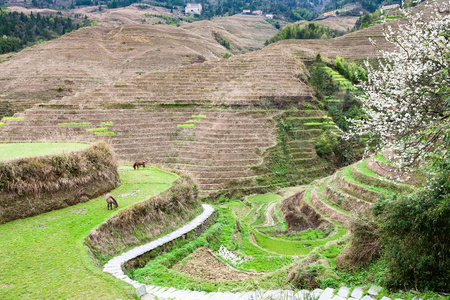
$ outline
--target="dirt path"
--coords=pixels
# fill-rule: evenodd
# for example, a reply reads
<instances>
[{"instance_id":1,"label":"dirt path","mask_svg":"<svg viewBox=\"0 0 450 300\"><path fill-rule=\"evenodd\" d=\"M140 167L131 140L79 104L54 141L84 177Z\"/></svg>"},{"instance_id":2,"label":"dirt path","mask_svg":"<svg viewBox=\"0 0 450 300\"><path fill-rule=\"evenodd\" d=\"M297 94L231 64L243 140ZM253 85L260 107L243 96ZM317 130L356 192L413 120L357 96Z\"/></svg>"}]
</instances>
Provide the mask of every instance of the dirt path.
<instances>
[{"instance_id":1,"label":"dirt path","mask_svg":"<svg viewBox=\"0 0 450 300\"><path fill-rule=\"evenodd\" d=\"M279 201L275 201L270 204L267 209L265 215L266 222L259 226L273 226L274 224L273 215L275 207L275 206L278 202Z\"/></svg>"}]
</instances>

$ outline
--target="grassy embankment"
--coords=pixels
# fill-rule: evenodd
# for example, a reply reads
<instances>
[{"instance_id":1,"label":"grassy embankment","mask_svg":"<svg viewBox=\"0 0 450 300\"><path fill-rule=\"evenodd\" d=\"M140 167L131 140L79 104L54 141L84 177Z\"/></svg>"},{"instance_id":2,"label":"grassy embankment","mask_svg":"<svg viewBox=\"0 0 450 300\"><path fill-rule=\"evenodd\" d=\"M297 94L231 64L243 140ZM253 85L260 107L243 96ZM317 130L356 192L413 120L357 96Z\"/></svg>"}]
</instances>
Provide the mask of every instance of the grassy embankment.
<instances>
[{"instance_id":1,"label":"grassy embankment","mask_svg":"<svg viewBox=\"0 0 450 300\"><path fill-rule=\"evenodd\" d=\"M90 231L117 212L108 210L103 195L88 202L29 218L13 221L0 226L0 299L133 299L135 291L132 287L114 278L95 266L83 242ZM130 166L122 166L119 170L123 185L111 192L119 202L119 209L123 209L169 188L173 182L177 179L177 175L165 172L155 168L149 167L135 172ZM25 151L33 148L27 146L21 149L23 156L30 156ZM4 153L10 152L9 159L16 152L12 151L0 151L4 158ZM5 149L6 145L0 145Z\"/></svg>"},{"instance_id":2,"label":"grassy embankment","mask_svg":"<svg viewBox=\"0 0 450 300\"><path fill-rule=\"evenodd\" d=\"M1 144L0 142L0 160L9 160L27 157L32 157L45 155L49 155L60 154L64 152L68 152L80 150L87 148L90 145L79 143L15 143Z\"/></svg>"}]
</instances>

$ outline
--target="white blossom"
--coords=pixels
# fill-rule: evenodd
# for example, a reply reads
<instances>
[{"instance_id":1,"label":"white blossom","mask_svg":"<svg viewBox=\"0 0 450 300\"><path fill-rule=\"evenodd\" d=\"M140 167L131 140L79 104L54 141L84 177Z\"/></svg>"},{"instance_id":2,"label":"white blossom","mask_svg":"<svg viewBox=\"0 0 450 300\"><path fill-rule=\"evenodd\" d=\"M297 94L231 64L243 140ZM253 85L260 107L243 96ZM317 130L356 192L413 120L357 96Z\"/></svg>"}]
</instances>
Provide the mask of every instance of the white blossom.
<instances>
[{"instance_id":1,"label":"white blossom","mask_svg":"<svg viewBox=\"0 0 450 300\"><path fill-rule=\"evenodd\" d=\"M443 15L439 11L449 11L450 3L440 3L438 11L436 4L431 15L425 21L422 12L412 16L406 13L406 23L399 26L396 32L390 25L385 28L384 35L387 40L396 46L394 51L380 51L382 57L378 61L378 67L372 67L369 62L365 64L368 70L368 81L361 84L365 94L359 97L363 104L363 108L369 118L365 120L349 120L353 125L353 131L346 136L357 135L380 140L379 148L388 147L392 149L396 159L403 165L410 165L440 151L444 150L439 140L444 130L448 130L450 86L449 68L450 64L450 14Z\"/></svg>"},{"instance_id":2,"label":"white blossom","mask_svg":"<svg viewBox=\"0 0 450 300\"><path fill-rule=\"evenodd\" d=\"M249 259L242 258L238 256L232 252L228 250L225 246L221 245L219 250L218 255L224 259L225 260L235 265L238 265L246 262Z\"/></svg>"}]
</instances>

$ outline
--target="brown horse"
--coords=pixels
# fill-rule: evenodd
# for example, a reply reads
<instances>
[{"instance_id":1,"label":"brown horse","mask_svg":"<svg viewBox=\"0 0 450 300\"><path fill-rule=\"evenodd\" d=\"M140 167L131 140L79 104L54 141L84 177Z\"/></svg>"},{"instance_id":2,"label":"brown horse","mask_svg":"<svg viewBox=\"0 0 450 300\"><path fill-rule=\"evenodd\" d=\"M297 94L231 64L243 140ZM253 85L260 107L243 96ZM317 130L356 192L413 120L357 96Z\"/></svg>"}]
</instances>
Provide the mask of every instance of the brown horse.
<instances>
[{"instance_id":1,"label":"brown horse","mask_svg":"<svg viewBox=\"0 0 450 300\"><path fill-rule=\"evenodd\" d=\"M114 205L114 209L117 210L118 205L117 201L113 198L111 194L106 194L105 199L108 205L107 209L109 210L110 206L112 211L113 208L113 203Z\"/></svg>"},{"instance_id":2,"label":"brown horse","mask_svg":"<svg viewBox=\"0 0 450 300\"><path fill-rule=\"evenodd\" d=\"M143 166L145 169L145 163L147 162L143 161L136 161L133 166L133 167L136 171L136 168L139 169L139 166Z\"/></svg>"}]
</instances>

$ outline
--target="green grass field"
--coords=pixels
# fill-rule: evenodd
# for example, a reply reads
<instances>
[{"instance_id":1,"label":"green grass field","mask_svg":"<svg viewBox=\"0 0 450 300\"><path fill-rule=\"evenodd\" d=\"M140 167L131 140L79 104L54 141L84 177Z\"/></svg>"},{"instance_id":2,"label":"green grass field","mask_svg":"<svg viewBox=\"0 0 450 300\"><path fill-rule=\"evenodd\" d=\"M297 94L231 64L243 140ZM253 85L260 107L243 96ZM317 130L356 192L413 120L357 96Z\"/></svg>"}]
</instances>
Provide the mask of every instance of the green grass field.
<instances>
[{"instance_id":1,"label":"green grass field","mask_svg":"<svg viewBox=\"0 0 450 300\"><path fill-rule=\"evenodd\" d=\"M5 160L9 160L27 157L33 157L38 156L60 154L64 152L68 152L85 149L89 146L88 144L76 143L4 143L6 144L0 143L0 161Z\"/></svg>"},{"instance_id":2,"label":"green grass field","mask_svg":"<svg viewBox=\"0 0 450 300\"><path fill-rule=\"evenodd\" d=\"M126 284L106 273L94 265L83 242L90 231L117 212L108 210L103 195L88 202L43 214L33 217L14 221L0 225L0 296L2 300L11 299L134 299L135 290L130 285ZM130 165L119 169L122 182L121 186L111 192L118 202L120 210L168 189L178 176L155 168L149 167L135 172ZM127 195L120 194L134 193Z\"/></svg>"}]
</instances>

